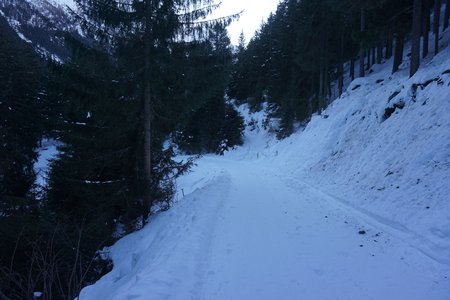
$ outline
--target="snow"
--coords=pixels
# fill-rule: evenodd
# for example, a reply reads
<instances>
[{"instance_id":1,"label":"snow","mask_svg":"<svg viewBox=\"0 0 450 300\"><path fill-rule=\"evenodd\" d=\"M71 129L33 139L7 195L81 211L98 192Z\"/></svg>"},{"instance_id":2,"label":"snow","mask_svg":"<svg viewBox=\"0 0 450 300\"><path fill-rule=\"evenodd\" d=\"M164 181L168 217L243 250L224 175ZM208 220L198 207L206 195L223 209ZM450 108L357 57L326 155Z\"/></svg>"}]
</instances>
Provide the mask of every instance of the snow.
<instances>
[{"instance_id":1,"label":"snow","mask_svg":"<svg viewBox=\"0 0 450 300\"><path fill-rule=\"evenodd\" d=\"M49 171L49 167L52 160L56 158L59 152L57 148L61 143L55 140L51 139L43 139L41 142L41 146L37 150L38 154L38 158L34 166L34 170L36 173L36 180L35 184L38 186L38 190L40 190L47 185L47 172Z\"/></svg>"},{"instance_id":2,"label":"snow","mask_svg":"<svg viewBox=\"0 0 450 300\"><path fill-rule=\"evenodd\" d=\"M26 38L22 33L18 32L17 31L18 36L23 40L28 43L32 43L32 41Z\"/></svg>"},{"instance_id":3,"label":"snow","mask_svg":"<svg viewBox=\"0 0 450 300\"><path fill-rule=\"evenodd\" d=\"M450 35L448 29L440 43L444 46L438 55L425 61L415 76L408 78L408 63L403 64L399 72L391 76L391 61L373 67L373 73L350 83L344 95L332 103L322 116L314 116L306 128L281 141L275 139L270 129L277 122L264 126L265 112L249 113L245 105L239 108L250 125L245 129L245 144L220 156L207 155L198 160L192 172L178 179L176 201L173 208L152 217L149 224L142 230L126 236L105 250L114 261L114 269L93 285L82 290L79 300L112 299L406 299L450 299L450 107ZM388 119L384 117L385 109L404 102L404 109L397 108Z\"/></svg>"},{"instance_id":4,"label":"snow","mask_svg":"<svg viewBox=\"0 0 450 300\"><path fill-rule=\"evenodd\" d=\"M73 0L50 0L50 2L64 7L65 9L66 7L66 6L73 10L77 8L75 1Z\"/></svg>"}]
</instances>

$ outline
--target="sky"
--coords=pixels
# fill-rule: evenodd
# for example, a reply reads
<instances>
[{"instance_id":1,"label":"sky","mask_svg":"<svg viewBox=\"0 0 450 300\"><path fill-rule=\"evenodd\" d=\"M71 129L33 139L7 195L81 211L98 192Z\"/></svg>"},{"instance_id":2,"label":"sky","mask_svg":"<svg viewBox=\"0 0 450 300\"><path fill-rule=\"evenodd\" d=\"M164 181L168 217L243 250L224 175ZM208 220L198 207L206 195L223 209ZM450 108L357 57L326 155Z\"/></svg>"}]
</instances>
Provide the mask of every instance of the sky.
<instances>
[{"instance_id":1,"label":"sky","mask_svg":"<svg viewBox=\"0 0 450 300\"><path fill-rule=\"evenodd\" d=\"M213 17L225 16L243 11L239 19L239 20L233 22L228 29L232 43L237 46L239 34L243 31L248 43L255 32L260 26L262 22L266 20L270 13L275 11L280 0L222 0L222 5L213 15ZM74 7L74 0L56 0L57 2Z\"/></svg>"},{"instance_id":2,"label":"sky","mask_svg":"<svg viewBox=\"0 0 450 300\"><path fill-rule=\"evenodd\" d=\"M262 22L266 20L270 13L275 11L280 0L222 0L222 4L218 11L214 13L214 16L222 16L240 12L243 11L239 20L232 23L228 29L232 43L236 45L238 42L238 37L243 30L247 43L248 43L255 32L260 26Z\"/></svg>"}]
</instances>

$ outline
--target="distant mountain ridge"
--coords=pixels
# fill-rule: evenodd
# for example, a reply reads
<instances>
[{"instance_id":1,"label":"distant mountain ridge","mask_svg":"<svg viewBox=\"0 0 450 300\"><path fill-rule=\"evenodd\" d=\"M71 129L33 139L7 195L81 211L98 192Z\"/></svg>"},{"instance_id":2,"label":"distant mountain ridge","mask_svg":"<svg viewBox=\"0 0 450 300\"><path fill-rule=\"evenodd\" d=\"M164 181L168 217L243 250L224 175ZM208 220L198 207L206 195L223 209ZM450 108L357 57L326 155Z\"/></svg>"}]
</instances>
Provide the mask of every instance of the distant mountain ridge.
<instances>
[{"instance_id":1,"label":"distant mountain ridge","mask_svg":"<svg viewBox=\"0 0 450 300\"><path fill-rule=\"evenodd\" d=\"M48 0L0 0L0 17L4 17L8 23L22 39L29 43L33 44L34 48L39 54L57 61L63 62L70 57L71 51L64 42L64 37L67 33L80 40L84 39L81 29L76 23L66 7L54 1Z\"/></svg>"}]
</instances>

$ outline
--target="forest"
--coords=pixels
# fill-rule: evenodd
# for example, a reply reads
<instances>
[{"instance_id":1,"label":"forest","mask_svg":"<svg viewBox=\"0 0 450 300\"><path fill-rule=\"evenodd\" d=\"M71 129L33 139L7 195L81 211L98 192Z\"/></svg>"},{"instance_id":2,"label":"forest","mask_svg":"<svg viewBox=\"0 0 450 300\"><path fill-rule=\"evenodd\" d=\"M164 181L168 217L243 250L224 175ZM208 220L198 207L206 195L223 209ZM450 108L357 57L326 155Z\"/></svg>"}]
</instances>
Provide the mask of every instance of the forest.
<instances>
[{"instance_id":1,"label":"forest","mask_svg":"<svg viewBox=\"0 0 450 300\"><path fill-rule=\"evenodd\" d=\"M228 96L243 101L248 101L257 109L262 102L267 101L272 105L272 112L274 117L280 118L279 137L285 137L293 132L295 123L307 122L313 113L322 111L334 99L340 96L344 91L344 78L347 72L352 80L372 72L371 67L393 57L392 72L395 73L403 62L410 63L410 75L415 74L420 64L421 59L439 53L439 20L444 20L444 29L448 27L449 9L448 1L443 17L441 13L442 1L331 1L292 1L281 1L275 14L270 17L244 49L244 41L237 52L237 59L232 72L232 78L228 88ZM404 53L404 44L409 39L413 46L411 53ZM420 49L420 41L423 36L423 49ZM431 32L434 38L430 46ZM242 35L241 40L246 40Z\"/></svg>"},{"instance_id":2,"label":"forest","mask_svg":"<svg viewBox=\"0 0 450 300\"><path fill-rule=\"evenodd\" d=\"M207 18L221 4L212 0L76 0L77 8L72 14L88 38L88 43L66 33L65 43L71 50L70 60L62 63L40 55L17 35L0 15L0 230L2 241L0 248L0 299L36 299L35 291L40 291L39 299L76 299L82 288L94 282L112 268L112 260L104 259L101 249L112 244L126 234L142 229L153 215L171 208L177 177L188 172L199 155L214 153L218 155L243 143L244 120L235 105L247 103L253 111L261 110L265 102L270 117L278 121L277 138L284 139L308 123L313 115L320 115L332 100L341 96L348 85L346 78L354 79L371 73L375 65L392 59L392 74L403 64L409 64L410 76L415 74L424 58L438 54L440 50L441 20L444 31L450 24L450 0L281 0L277 9L248 42L242 33L237 46L232 46L226 27L240 16L230 15L215 19ZM38 149L43 140L58 140L58 155L51 163L47 176L48 184L43 189L37 186L34 165L38 158ZM189 154L191 158L181 161L174 159L177 153ZM405 53L405 43L411 43L411 53Z\"/></svg>"}]
</instances>

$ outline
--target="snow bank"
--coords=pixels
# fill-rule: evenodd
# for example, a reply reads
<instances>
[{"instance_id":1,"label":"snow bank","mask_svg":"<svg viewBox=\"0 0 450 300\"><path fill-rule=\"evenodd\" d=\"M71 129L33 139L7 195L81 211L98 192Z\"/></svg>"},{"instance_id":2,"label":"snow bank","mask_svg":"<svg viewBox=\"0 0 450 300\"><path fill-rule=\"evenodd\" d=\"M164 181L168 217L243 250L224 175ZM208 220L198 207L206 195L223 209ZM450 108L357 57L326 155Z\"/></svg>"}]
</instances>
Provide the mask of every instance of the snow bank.
<instances>
[{"instance_id":1,"label":"snow bank","mask_svg":"<svg viewBox=\"0 0 450 300\"><path fill-rule=\"evenodd\" d=\"M194 299L199 285L197 273L204 271L205 257L204 249L208 249L212 238L211 235L221 207L229 191L229 177L226 171L218 169L208 172L207 168L202 176L195 176L190 180L185 178L185 186L196 186L202 181L202 188L196 188L194 193L187 195L169 211L160 214L153 218L150 224L140 231L126 236L117 242L111 249L107 250L114 263L114 270L106 275L94 285L83 288L79 300L94 299L166 299L170 296L177 299ZM187 188L185 193L191 192Z\"/></svg>"},{"instance_id":2,"label":"snow bank","mask_svg":"<svg viewBox=\"0 0 450 300\"><path fill-rule=\"evenodd\" d=\"M38 158L34 165L34 170L36 173L36 179L35 183L37 186L38 190L42 190L43 188L47 186L47 178L50 164L52 160L56 158L59 152L57 147L61 146L61 142L51 139L43 139L41 142L41 146L37 150L38 154Z\"/></svg>"}]
</instances>

